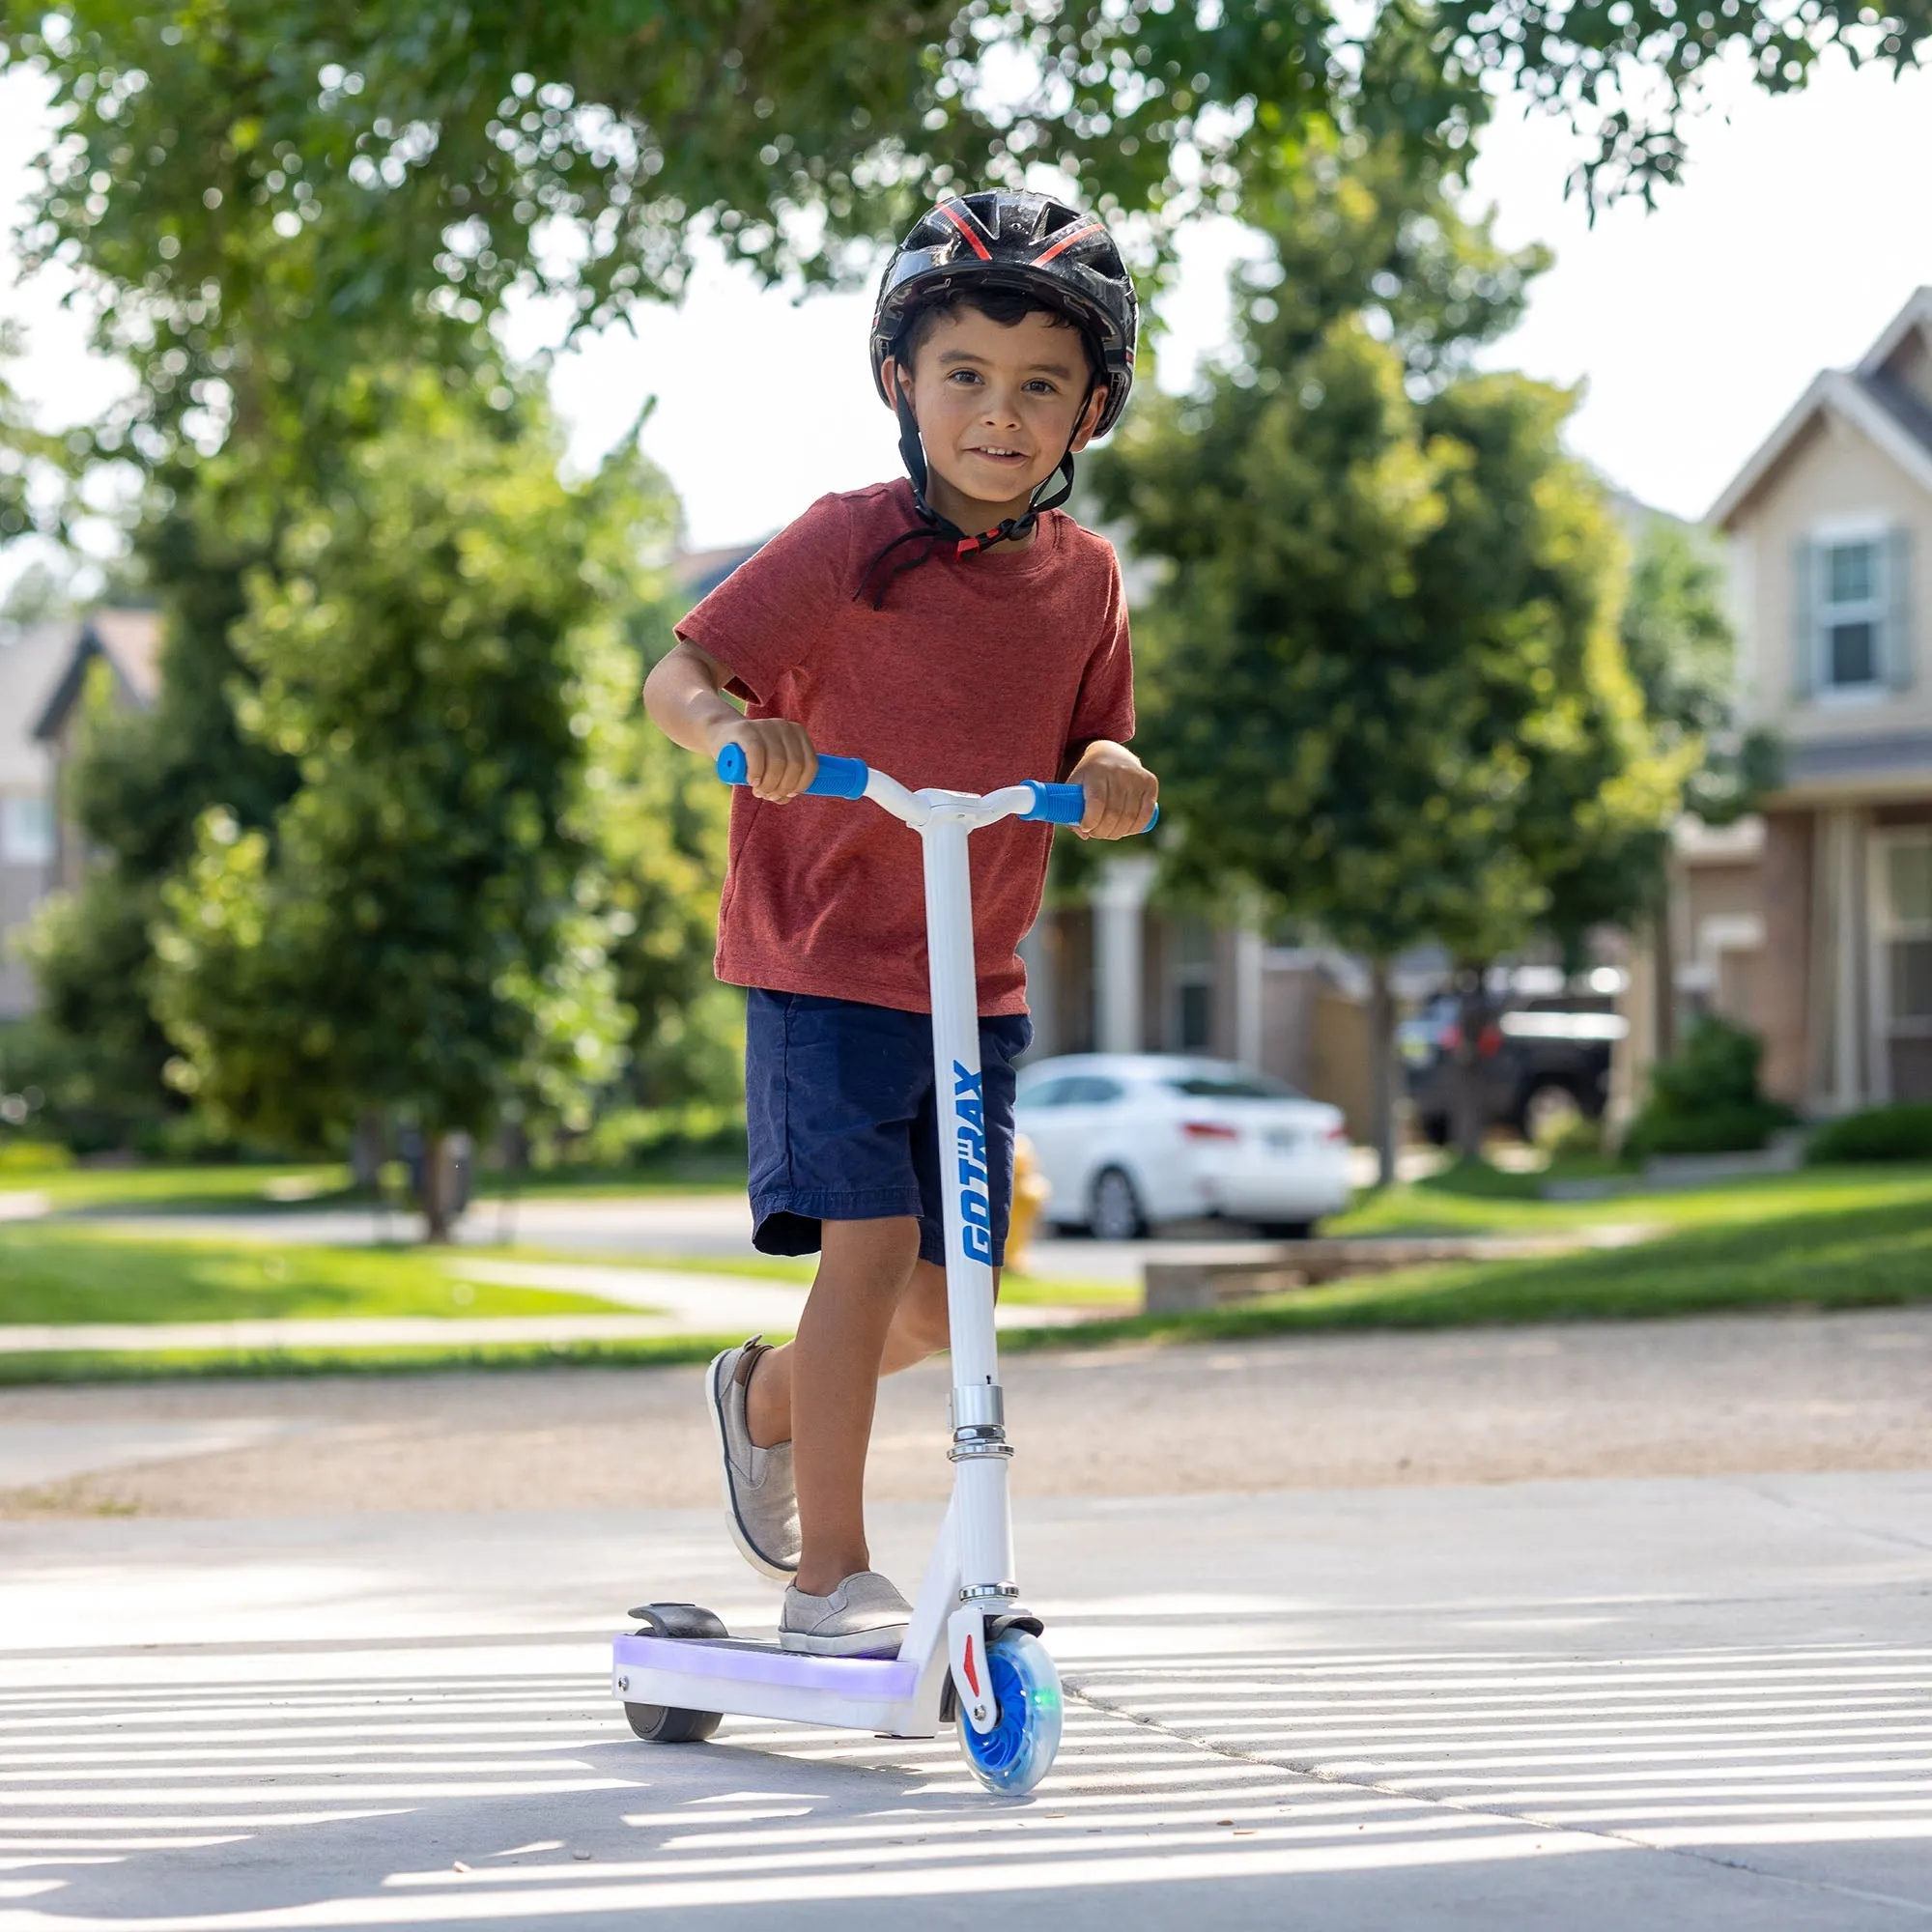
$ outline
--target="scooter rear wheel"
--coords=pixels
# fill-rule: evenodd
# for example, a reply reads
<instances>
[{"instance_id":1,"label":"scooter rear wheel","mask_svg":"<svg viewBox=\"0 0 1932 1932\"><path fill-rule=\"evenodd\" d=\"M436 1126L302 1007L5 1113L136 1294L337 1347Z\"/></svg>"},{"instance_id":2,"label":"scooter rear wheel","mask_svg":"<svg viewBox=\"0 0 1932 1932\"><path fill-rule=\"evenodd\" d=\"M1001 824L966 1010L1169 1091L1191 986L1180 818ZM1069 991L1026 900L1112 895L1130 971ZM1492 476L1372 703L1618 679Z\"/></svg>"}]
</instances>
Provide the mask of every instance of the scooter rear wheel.
<instances>
[{"instance_id":1,"label":"scooter rear wheel","mask_svg":"<svg viewBox=\"0 0 1932 1932\"><path fill-rule=\"evenodd\" d=\"M631 1728L640 1740L662 1744L695 1743L708 1740L717 1730L722 1720L722 1714L625 1702L623 1708Z\"/></svg>"},{"instance_id":2,"label":"scooter rear wheel","mask_svg":"<svg viewBox=\"0 0 1932 1932\"><path fill-rule=\"evenodd\" d=\"M1029 1632L1010 1630L1000 1635L986 1652L990 1683L999 1707L999 1719L987 1734L976 1731L962 1707L957 1715L961 1747L975 1776L989 1789L1008 1795L1024 1795L1041 1780L1054 1762L1062 1736L1063 1695L1056 1666L1044 1645Z\"/></svg>"}]
</instances>

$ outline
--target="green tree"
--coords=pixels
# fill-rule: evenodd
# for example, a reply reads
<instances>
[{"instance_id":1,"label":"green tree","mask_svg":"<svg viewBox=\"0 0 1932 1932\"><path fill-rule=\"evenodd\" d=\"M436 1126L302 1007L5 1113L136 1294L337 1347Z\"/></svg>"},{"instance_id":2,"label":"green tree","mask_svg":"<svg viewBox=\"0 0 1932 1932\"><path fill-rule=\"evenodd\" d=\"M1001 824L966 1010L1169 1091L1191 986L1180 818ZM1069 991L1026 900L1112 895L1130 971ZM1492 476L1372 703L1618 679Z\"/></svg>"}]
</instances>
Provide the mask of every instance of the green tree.
<instances>
[{"instance_id":1,"label":"green tree","mask_svg":"<svg viewBox=\"0 0 1932 1932\"><path fill-rule=\"evenodd\" d=\"M231 697L250 680L228 639L228 626L242 611L242 575L266 557L272 523L264 506L274 499L245 486L234 458L196 476L172 469L156 478L135 536L137 558L165 588L165 625L156 702L145 711L113 704L104 674L97 676L87 696L64 805L96 859L76 891L48 900L28 941L45 1023L65 1044L54 1112L66 1130L98 1145L127 1145L181 1112L186 1103L161 1078L171 1049L153 1009L151 925L159 909L161 884L194 848L196 821L204 810L219 803L244 828L266 824L295 782L290 761L275 749L244 740L234 720Z\"/></svg>"},{"instance_id":2,"label":"green tree","mask_svg":"<svg viewBox=\"0 0 1932 1932\"><path fill-rule=\"evenodd\" d=\"M637 559L664 516L663 491L623 461L578 489L557 480L557 443L530 396L497 409L467 383L424 373L364 380L381 398L382 430L349 451L332 485L291 499L271 562L249 575L247 610L229 635L253 682L236 696L244 739L294 762L299 784L265 827L246 828L226 809L202 813L191 861L162 887L155 1003L177 1052L169 1076L221 1118L295 1138L342 1128L372 1105L413 1119L427 1143L425 1214L433 1237L448 1227L446 1137L485 1131L507 1100L524 1097L581 1124L588 1095L615 1074L624 1029L611 962L613 889L606 860L608 818L618 799L611 738L636 705L636 666L619 625L639 595Z\"/></svg>"},{"instance_id":3,"label":"green tree","mask_svg":"<svg viewBox=\"0 0 1932 1932\"><path fill-rule=\"evenodd\" d=\"M1776 738L1762 728L1741 729L1736 719L1735 640L1723 594L1722 566L1703 535L1670 518L1645 513L1639 520L1620 627L1621 641L1656 745L1684 767L1683 810L1711 824L1733 823L1777 783L1782 754ZM1667 1056L1677 1047L1669 923L1663 916L1670 845L1668 826L1641 826L1579 857L1578 863L1552 880L1551 926L1574 952L1579 935L1594 923L1612 923L1644 930L1655 950L1660 994L1655 1023L1659 1050Z\"/></svg>"},{"instance_id":4,"label":"green tree","mask_svg":"<svg viewBox=\"0 0 1932 1932\"><path fill-rule=\"evenodd\" d=\"M22 342L17 325L0 319L0 546L32 533L51 533L59 527L59 520L36 495L35 482L66 469L64 443L36 427L32 413L10 381L8 366L21 352Z\"/></svg>"},{"instance_id":5,"label":"green tree","mask_svg":"<svg viewBox=\"0 0 1932 1932\"><path fill-rule=\"evenodd\" d=\"M1170 566L1149 625L1149 737L1174 824L1169 860L1179 876L1214 891L1257 890L1280 911L1310 920L1374 963L1378 1139L1385 1179L1392 1171L1387 963L1397 952L1433 937L1472 967L1522 943L1551 911L1551 880L1633 829L1667 821L1681 774L1653 745L1616 635L1621 545L1598 486L1559 447L1571 395L1511 375L1469 375L1462 365L1473 344L1508 326L1538 257L1502 254L1482 223L1463 223L1444 191L1378 150L1339 146L1277 188L1269 209L1277 261L1242 278L1238 355L1190 398L1141 410L1098 472L1102 499L1131 523L1136 548Z\"/></svg>"},{"instance_id":6,"label":"green tree","mask_svg":"<svg viewBox=\"0 0 1932 1932\"><path fill-rule=\"evenodd\" d=\"M562 289L589 324L682 289L694 233L711 232L766 276L839 277L935 187L1013 181L1044 162L1104 209L1149 218L1153 239L1198 209L1233 206L1252 175L1329 121L1452 151L1482 125L1498 80L1540 99L1596 144L1577 172L1592 195L1644 192L1677 177L1702 69L1740 50L1768 90L1799 87L1830 46L1902 69L1932 23L1932 0L1904 0L1883 17L1850 0L1814 0L1800 11L1753 0L1694 13L1663 0L1462 0L1345 11L1330 0L1251 0L1212 7L1147 0L880 0L755 9L641 0L563 8L457 6L454 0L208 0L194 6L79 0L58 12L14 4L0 17L0 54L47 74L61 129L47 156L30 240L40 256L72 248L104 278L108 331L167 379L172 396L218 412L241 355L261 347L264 311L302 315L314 332L444 314L480 318L520 284Z\"/></svg>"},{"instance_id":7,"label":"green tree","mask_svg":"<svg viewBox=\"0 0 1932 1932\"><path fill-rule=\"evenodd\" d=\"M1736 642L1724 590L1722 564L1705 534L1669 517L1646 516L1637 535L1620 631L1631 671L1643 695L1646 711L1666 744L1696 744L1702 758L1686 783L1685 808L1709 824L1727 824L1753 809L1758 797L1776 784L1781 753L1776 736L1760 728L1741 729L1737 719Z\"/></svg>"}]
</instances>

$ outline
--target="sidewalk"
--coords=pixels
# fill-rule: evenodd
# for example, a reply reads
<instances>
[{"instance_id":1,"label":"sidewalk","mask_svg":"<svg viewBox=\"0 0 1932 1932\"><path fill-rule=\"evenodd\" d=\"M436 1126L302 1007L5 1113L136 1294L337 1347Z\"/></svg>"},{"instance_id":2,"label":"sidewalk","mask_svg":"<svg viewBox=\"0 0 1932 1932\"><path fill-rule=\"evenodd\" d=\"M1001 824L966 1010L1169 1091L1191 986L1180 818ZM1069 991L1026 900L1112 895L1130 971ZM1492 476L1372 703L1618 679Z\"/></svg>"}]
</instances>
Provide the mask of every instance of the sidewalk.
<instances>
[{"instance_id":1,"label":"sidewalk","mask_svg":"<svg viewBox=\"0 0 1932 1932\"><path fill-rule=\"evenodd\" d=\"M462 1347L513 1344L543 1346L682 1336L793 1332L808 1294L805 1287L730 1275L607 1265L478 1261L463 1263L465 1278L498 1285L596 1296L636 1309L636 1313L477 1318L331 1318L160 1323L0 1324L0 1354L57 1352L135 1352ZM1095 1317L1093 1307L1001 1306L996 1317L1001 1329L1067 1325Z\"/></svg>"}]
</instances>

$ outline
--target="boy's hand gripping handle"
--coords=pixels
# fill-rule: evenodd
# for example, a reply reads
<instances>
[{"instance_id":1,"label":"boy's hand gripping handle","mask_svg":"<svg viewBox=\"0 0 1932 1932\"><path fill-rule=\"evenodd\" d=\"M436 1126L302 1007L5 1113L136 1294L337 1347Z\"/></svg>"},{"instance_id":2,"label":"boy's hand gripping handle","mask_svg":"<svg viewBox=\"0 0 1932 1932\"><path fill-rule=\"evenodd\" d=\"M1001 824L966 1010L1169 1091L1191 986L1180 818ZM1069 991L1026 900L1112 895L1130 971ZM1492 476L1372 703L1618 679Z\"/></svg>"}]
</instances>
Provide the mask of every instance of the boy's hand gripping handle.
<instances>
[{"instance_id":1,"label":"boy's hand gripping handle","mask_svg":"<svg viewBox=\"0 0 1932 1932\"><path fill-rule=\"evenodd\" d=\"M1081 785L1026 781L1026 787L1035 795L1032 807L1017 815L1027 821L1078 825L1085 811L1085 791ZM865 796L870 770L862 760L820 753L812 781L805 788L806 794L858 799ZM725 746L715 762L719 778L730 785L746 784L748 768L743 748L734 744ZM1157 805L1144 831L1151 831L1159 819Z\"/></svg>"},{"instance_id":2,"label":"boy's hand gripping handle","mask_svg":"<svg viewBox=\"0 0 1932 1932\"><path fill-rule=\"evenodd\" d=\"M855 799L864 797L869 775L868 767L863 760L820 754L813 780L804 789L808 795L832 796ZM727 784L740 785L747 782L748 767L743 748L733 743L724 747L716 760L717 775Z\"/></svg>"},{"instance_id":3,"label":"boy's hand gripping handle","mask_svg":"<svg viewBox=\"0 0 1932 1932\"><path fill-rule=\"evenodd\" d=\"M1035 802L1032 808L1018 815L1024 820L1076 826L1082 821L1085 810L1085 793L1082 785L1027 781L1027 784L1034 794ZM1160 817L1157 804L1142 832L1151 831Z\"/></svg>"}]
</instances>

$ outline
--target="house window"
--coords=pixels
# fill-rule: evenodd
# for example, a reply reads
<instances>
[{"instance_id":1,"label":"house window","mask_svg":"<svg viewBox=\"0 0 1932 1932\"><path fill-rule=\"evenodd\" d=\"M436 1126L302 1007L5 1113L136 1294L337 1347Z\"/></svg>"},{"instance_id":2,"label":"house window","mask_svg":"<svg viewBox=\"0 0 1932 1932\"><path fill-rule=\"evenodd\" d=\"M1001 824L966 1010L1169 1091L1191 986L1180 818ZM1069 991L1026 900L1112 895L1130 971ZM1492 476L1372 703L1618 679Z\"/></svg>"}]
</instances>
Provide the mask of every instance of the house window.
<instances>
[{"instance_id":1,"label":"house window","mask_svg":"<svg viewBox=\"0 0 1932 1932\"><path fill-rule=\"evenodd\" d=\"M46 865L54 856L54 824L51 801L43 794L14 793L0 796L0 862L26 865Z\"/></svg>"},{"instance_id":2,"label":"house window","mask_svg":"<svg viewBox=\"0 0 1932 1932\"><path fill-rule=\"evenodd\" d=\"M1206 922L1187 919L1179 923L1175 932L1175 952L1172 982L1175 1012L1175 1044L1179 1051L1196 1052L1208 1050L1211 1040L1214 966L1213 931Z\"/></svg>"},{"instance_id":3,"label":"house window","mask_svg":"<svg viewBox=\"0 0 1932 1932\"><path fill-rule=\"evenodd\" d=\"M1890 838L1885 846L1880 913L1888 1016L1895 1031L1932 1031L1932 835L1909 835Z\"/></svg>"},{"instance_id":4,"label":"house window","mask_svg":"<svg viewBox=\"0 0 1932 1932\"><path fill-rule=\"evenodd\" d=\"M1883 674L1885 574L1884 547L1877 537L1823 544L1818 621L1819 683L1823 690L1860 690L1880 684Z\"/></svg>"}]
</instances>

